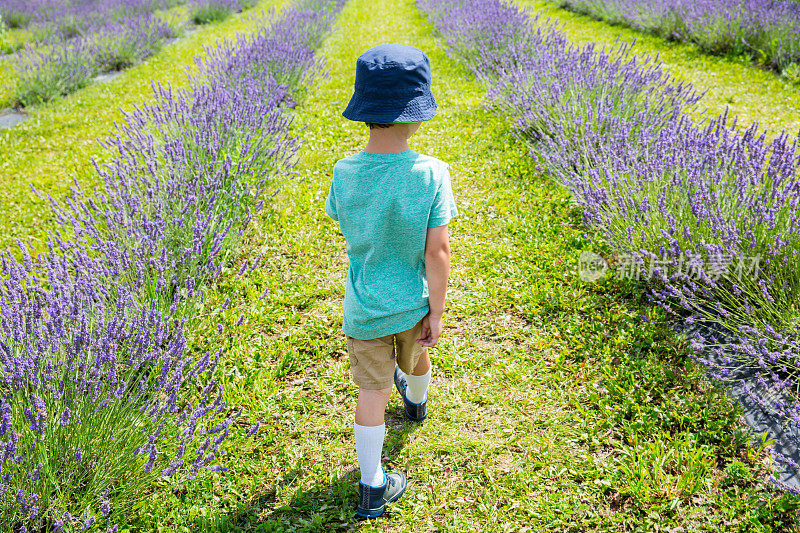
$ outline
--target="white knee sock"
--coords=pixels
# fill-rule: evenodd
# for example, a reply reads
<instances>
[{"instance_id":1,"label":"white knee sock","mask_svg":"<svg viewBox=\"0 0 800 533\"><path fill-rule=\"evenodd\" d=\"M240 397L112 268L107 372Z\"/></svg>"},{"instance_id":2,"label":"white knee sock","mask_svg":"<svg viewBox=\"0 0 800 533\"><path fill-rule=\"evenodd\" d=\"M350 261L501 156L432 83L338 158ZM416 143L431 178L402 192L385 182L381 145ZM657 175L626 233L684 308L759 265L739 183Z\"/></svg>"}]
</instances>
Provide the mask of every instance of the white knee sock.
<instances>
[{"instance_id":1,"label":"white knee sock","mask_svg":"<svg viewBox=\"0 0 800 533\"><path fill-rule=\"evenodd\" d=\"M428 388L431 378L431 368L425 374L418 376L406 374L405 377L407 383L406 394L406 398L410 401L417 404L421 403L426 400Z\"/></svg>"},{"instance_id":2,"label":"white knee sock","mask_svg":"<svg viewBox=\"0 0 800 533\"><path fill-rule=\"evenodd\" d=\"M385 433L385 423L378 426L362 426L354 423L354 430L357 456L361 473L361 483L375 487L381 486L385 481L383 471L380 464L382 453L382 449Z\"/></svg>"}]
</instances>

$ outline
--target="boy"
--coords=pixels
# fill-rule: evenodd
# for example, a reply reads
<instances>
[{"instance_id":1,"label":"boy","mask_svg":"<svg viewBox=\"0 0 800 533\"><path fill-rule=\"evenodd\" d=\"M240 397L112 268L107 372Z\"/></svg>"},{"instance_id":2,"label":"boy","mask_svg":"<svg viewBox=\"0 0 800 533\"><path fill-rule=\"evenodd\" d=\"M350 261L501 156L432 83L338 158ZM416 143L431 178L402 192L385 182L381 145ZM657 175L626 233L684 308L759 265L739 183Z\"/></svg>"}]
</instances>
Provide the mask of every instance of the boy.
<instances>
[{"instance_id":1,"label":"boy","mask_svg":"<svg viewBox=\"0 0 800 533\"><path fill-rule=\"evenodd\" d=\"M406 143L424 121L432 119L437 107L430 89L430 62L423 52L410 46L389 44L373 47L357 60L354 94L342 116L368 124L371 136L363 151L335 163L332 182L325 208L328 215L339 223L346 242L350 263L345 292L343 326L354 383L359 387L354 429L360 473L358 516L377 517L384 513L386 503L399 499L406 487L406 478L400 473L385 473L380 463L385 431L384 414L394 382L404 400L406 417L414 422L426 419L427 390L431 375L428 348L435 346L442 332L442 320L450 262L447 222L458 213L452 195L447 163L412 151Z\"/></svg>"}]
</instances>

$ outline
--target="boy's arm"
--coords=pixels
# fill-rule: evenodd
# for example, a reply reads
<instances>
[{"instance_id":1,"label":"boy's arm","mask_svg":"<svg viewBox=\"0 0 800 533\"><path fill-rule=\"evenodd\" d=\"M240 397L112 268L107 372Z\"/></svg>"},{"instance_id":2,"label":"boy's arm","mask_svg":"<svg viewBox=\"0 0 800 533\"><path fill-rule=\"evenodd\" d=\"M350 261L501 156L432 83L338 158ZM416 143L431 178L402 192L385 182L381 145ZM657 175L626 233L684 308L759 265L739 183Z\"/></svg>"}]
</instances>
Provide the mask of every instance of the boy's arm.
<instances>
[{"instance_id":1,"label":"boy's arm","mask_svg":"<svg viewBox=\"0 0 800 533\"><path fill-rule=\"evenodd\" d=\"M450 251L448 225L428 228L425 247L425 270L428 283L429 301L429 312L423 320L422 333L421 337L417 342L423 346L430 347L435 346L442 332L442 318L444 311L450 264Z\"/></svg>"},{"instance_id":2,"label":"boy's arm","mask_svg":"<svg viewBox=\"0 0 800 533\"><path fill-rule=\"evenodd\" d=\"M333 181L332 181L328 196L326 200L325 207L326 214L335 221L339 220L336 207L336 201Z\"/></svg>"}]
</instances>

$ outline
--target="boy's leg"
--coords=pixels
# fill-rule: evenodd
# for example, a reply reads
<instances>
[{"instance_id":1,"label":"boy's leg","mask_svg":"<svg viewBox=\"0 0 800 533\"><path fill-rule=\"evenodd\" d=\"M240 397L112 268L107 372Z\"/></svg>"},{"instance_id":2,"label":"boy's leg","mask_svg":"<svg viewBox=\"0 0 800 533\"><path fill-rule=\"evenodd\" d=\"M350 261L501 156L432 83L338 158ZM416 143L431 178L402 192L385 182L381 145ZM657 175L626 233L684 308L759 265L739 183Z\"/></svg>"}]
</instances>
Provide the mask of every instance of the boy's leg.
<instances>
[{"instance_id":1,"label":"boy's leg","mask_svg":"<svg viewBox=\"0 0 800 533\"><path fill-rule=\"evenodd\" d=\"M381 486L385 482L384 473L380 465L385 432L384 414L392 389L390 388L375 390L359 388L355 419L354 430L357 456L361 473L361 483L375 487Z\"/></svg>"},{"instance_id":2,"label":"boy's leg","mask_svg":"<svg viewBox=\"0 0 800 533\"><path fill-rule=\"evenodd\" d=\"M377 517L384 513L386 504L398 500L403 494L408 483L402 474L392 472L385 474L381 464L382 448L385 435L384 414L392 388L392 370L394 366L394 336L386 336L377 339L367 340L358 340L348 337L348 352L354 381L359 388L354 427L357 455L361 472L361 481L359 485L359 503L355 513L363 517Z\"/></svg>"},{"instance_id":3,"label":"boy's leg","mask_svg":"<svg viewBox=\"0 0 800 533\"><path fill-rule=\"evenodd\" d=\"M392 336L386 336L377 339L359 340L347 337L347 345L353 379L359 390L355 416L354 431L358 461L361 472L361 481L364 485L379 487L385 483L384 472L380 465L385 432L384 414L391 392L391 372L393 368L394 345Z\"/></svg>"},{"instance_id":4,"label":"boy's leg","mask_svg":"<svg viewBox=\"0 0 800 533\"><path fill-rule=\"evenodd\" d=\"M407 385L406 392L406 398L410 401L418 404L425 401L431 378L431 364L427 347L422 353L412 373L405 375Z\"/></svg>"},{"instance_id":5,"label":"boy's leg","mask_svg":"<svg viewBox=\"0 0 800 533\"><path fill-rule=\"evenodd\" d=\"M425 348L420 356L416 365L414 369L410 375L416 376L420 376L431 371L431 363L428 350L429 349Z\"/></svg>"},{"instance_id":6,"label":"boy's leg","mask_svg":"<svg viewBox=\"0 0 800 533\"><path fill-rule=\"evenodd\" d=\"M365 426L376 426L384 423L385 410L392 390L392 387L384 389L374 390L359 388L358 396L355 415L355 422L360 425Z\"/></svg>"},{"instance_id":7,"label":"boy's leg","mask_svg":"<svg viewBox=\"0 0 800 533\"><path fill-rule=\"evenodd\" d=\"M421 335L422 329L422 321L419 321L413 328L396 335L397 347L397 367L395 371L395 383L404 398L406 415L410 420L421 421L427 417L427 393L431 378L431 364L428 349L422 346L417 342Z\"/></svg>"}]
</instances>

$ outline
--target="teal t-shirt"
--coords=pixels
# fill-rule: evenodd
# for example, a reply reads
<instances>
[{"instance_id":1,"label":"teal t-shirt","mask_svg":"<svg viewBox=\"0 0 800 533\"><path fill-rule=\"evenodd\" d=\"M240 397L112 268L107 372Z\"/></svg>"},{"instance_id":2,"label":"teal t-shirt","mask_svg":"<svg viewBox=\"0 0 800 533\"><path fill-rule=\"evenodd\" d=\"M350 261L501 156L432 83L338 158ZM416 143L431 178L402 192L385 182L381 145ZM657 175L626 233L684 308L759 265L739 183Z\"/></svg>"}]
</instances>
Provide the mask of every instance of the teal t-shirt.
<instances>
[{"instance_id":1,"label":"teal t-shirt","mask_svg":"<svg viewBox=\"0 0 800 533\"><path fill-rule=\"evenodd\" d=\"M332 183L325 207L326 213L339 223L346 242L350 265L345 290L343 328L345 334L357 339L371 339L411 329L428 311L428 292L424 256L427 228L445 225L458 214L451 187L448 165L438 159L408 150L392 154L376 154L363 151L338 161L334 166Z\"/></svg>"}]
</instances>

